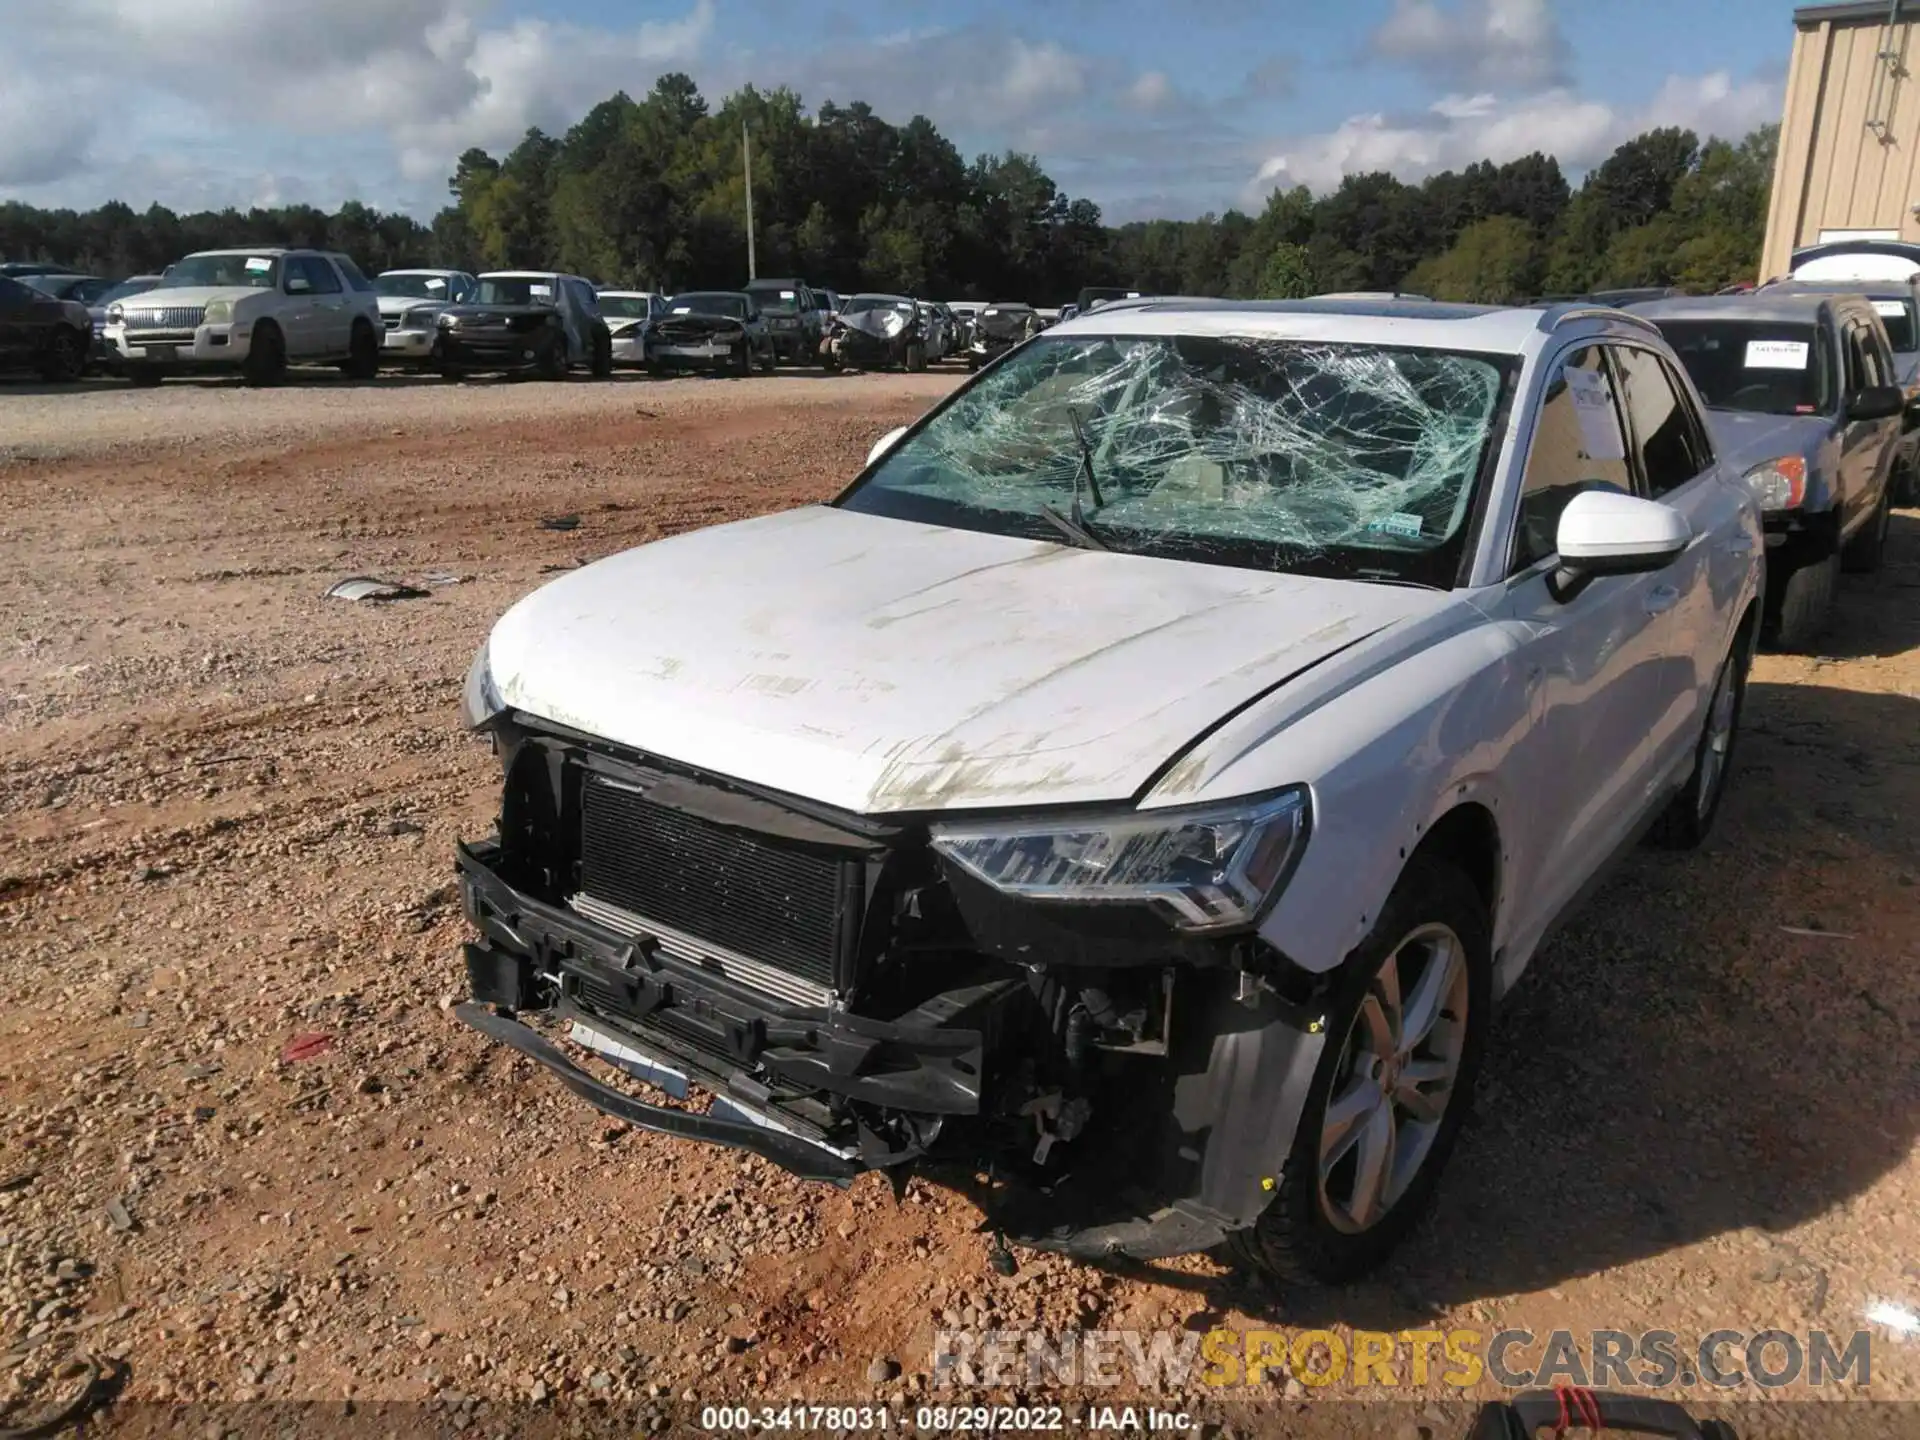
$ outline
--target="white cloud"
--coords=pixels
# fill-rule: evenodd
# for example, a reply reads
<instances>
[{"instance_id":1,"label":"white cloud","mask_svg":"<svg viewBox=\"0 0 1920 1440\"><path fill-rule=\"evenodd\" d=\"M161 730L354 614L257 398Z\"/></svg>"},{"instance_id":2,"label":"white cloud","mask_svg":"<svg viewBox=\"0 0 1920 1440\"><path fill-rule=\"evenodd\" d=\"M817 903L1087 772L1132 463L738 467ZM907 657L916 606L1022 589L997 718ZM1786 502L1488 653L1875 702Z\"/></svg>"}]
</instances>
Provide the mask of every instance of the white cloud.
<instances>
[{"instance_id":1,"label":"white cloud","mask_svg":"<svg viewBox=\"0 0 1920 1440\"><path fill-rule=\"evenodd\" d=\"M911 29L872 40L855 40L824 49L759 50L732 55L723 66L722 90L750 80L759 86L789 85L811 106L830 99L842 105L864 100L879 115L900 123L915 114L925 114L950 135L985 124L998 128L1021 124L1068 109L1094 97L1112 78L1093 58L1051 41L1033 41L989 27Z\"/></svg>"},{"instance_id":2,"label":"white cloud","mask_svg":"<svg viewBox=\"0 0 1920 1440\"><path fill-rule=\"evenodd\" d=\"M0 31L16 42L0 49L0 186L34 195L104 189L138 152L168 153L148 117L159 110L186 110L192 121L172 131L202 149L241 157L292 136L324 141L305 148L330 168L330 153L376 136L389 147L385 169L414 182L440 179L466 146L508 147L532 125L561 130L615 89L644 90L661 71L692 66L713 31L716 0L690 0L680 17L614 29L533 20L491 21L492 0L351 0L327 5L277 0L57 0L0 0ZM36 69L66 76L58 96L39 96ZM258 161L239 161L234 192L270 193L243 177Z\"/></svg>"},{"instance_id":3,"label":"white cloud","mask_svg":"<svg viewBox=\"0 0 1920 1440\"><path fill-rule=\"evenodd\" d=\"M1393 12L1369 35L1368 48L1375 56L1411 65L1447 81L1525 90L1557 85L1564 79L1569 50L1547 0L1462 0L1449 10L1435 0L1395 0Z\"/></svg>"},{"instance_id":4,"label":"white cloud","mask_svg":"<svg viewBox=\"0 0 1920 1440\"><path fill-rule=\"evenodd\" d=\"M1383 170L1410 181L1487 158L1498 164L1538 150L1557 158L1565 170L1578 174L1601 161L1621 142L1652 127L1681 126L1706 136L1735 138L1779 116L1783 96L1779 82L1766 79L1736 80L1725 71L1692 76L1669 76L1651 101L1637 108L1618 108L1561 87L1514 99L1500 99L1490 93L1446 96L1422 114L1399 118L1376 112L1352 116L1331 132L1298 137L1274 147L1241 197L1246 204L1259 205L1273 188L1303 184L1320 193L1334 188L1347 175Z\"/></svg>"},{"instance_id":5,"label":"white cloud","mask_svg":"<svg viewBox=\"0 0 1920 1440\"><path fill-rule=\"evenodd\" d=\"M1125 103L1134 109L1147 113L1166 110L1176 103L1177 97L1174 88L1166 73L1157 70L1142 72L1124 92Z\"/></svg>"}]
</instances>

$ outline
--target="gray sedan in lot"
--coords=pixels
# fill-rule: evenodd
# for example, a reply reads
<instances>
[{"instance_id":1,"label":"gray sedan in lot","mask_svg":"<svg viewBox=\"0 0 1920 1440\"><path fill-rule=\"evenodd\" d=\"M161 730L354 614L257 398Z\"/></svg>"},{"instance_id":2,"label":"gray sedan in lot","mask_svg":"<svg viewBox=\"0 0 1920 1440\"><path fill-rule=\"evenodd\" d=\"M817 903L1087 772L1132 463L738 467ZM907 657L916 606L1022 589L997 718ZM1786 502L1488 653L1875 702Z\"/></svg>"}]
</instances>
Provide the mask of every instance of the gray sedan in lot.
<instances>
[{"instance_id":1,"label":"gray sedan in lot","mask_svg":"<svg viewBox=\"0 0 1920 1440\"><path fill-rule=\"evenodd\" d=\"M1684 365L1706 404L1717 447L1742 475L1762 505L1768 555L1768 628L1781 647L1801 650L1817 640L1828 624L1840 569L1870 571L1878 568L1890 518L1890 480L1907 405L1884 324L1869 301L1856 294L1769 294L1676 298L1627 307L1658 325Z\"/></svg>"}]
</instances>

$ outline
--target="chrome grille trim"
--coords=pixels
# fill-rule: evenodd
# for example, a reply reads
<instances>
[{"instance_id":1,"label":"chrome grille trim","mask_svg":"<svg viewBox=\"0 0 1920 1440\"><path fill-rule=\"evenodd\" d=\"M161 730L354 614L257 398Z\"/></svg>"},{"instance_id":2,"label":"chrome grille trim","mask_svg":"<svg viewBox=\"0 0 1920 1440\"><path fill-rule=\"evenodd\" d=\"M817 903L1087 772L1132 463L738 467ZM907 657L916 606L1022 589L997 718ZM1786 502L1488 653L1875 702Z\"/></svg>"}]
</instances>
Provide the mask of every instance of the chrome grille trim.
<instances>
[{"instance_id":1,"label":"chrome grille trim","mask_svg":"<svg viewBox=\"0 0 1920 1440\"><path fill-rule=\"evenodd\" d=\"M820 1008L830 1007L835 993L810 981L628 912L623 908L584 894L575 894L567 904L584 917L632 939L644 935L655 938L663 951L689 964L719 971L728 978L791 1003Z\"/></svg>"},{"instance_id":2,"label":"chrome grille trim","mask_svg":"<svg viewBox=\"0 0 1920 1440\"><path fill-rule=\"evenodd\" d=\"M129 330L192 330L204 323L206 306L171 306L123 310L124 325Z\"/></svg>"}]
</instances>

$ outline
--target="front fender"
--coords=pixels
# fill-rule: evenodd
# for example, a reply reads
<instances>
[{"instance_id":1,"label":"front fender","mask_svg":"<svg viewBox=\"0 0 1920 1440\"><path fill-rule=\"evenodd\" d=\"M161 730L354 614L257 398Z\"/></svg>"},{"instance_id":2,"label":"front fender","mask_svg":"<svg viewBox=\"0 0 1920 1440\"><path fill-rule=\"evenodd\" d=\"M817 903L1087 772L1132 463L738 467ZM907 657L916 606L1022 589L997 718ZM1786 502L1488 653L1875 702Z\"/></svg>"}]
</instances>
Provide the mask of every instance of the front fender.
<instances>
[{"instance_id":1,"label":"front fender","mask_svg":"<svg viewBox=\"0 0 1920 1440\"><path fill-rule=\"evenodd\" d=\"M1477 619L1414 651L1355 658L1332 673L1309 672L1322 694L1294 687L1223 727L1175 767L1148 803L1197 803L1307 782L1313 794L1313 831L1297 869L1260 928L1261 937L1309 973L1335 969L1366 936L1410 855L1437 821L1461 804L1481 804L1494 818L1503 860L1527 839L1527 810L1510 791L1505 761L1530 724L1531 696L1516 657L1522 637L1474 612ZM1496 951L1502 940L1508 908L1497 887L1492 926Z\"/></svg>"}]
</instances>

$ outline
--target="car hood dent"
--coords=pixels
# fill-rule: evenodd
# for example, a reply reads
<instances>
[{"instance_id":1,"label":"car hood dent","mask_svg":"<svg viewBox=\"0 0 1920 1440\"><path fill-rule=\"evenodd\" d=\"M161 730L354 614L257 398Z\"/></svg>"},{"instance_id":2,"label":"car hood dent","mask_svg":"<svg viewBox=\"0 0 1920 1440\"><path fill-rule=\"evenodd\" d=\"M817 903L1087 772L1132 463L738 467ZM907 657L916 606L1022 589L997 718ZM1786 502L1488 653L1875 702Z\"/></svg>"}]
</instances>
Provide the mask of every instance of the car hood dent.
<instances>
[{"instance_id":1,"label":"car hood dent","mask_svg":"<svg viewBox=\"0 0 1920 1440\"><path fill-rule=\"evenodd\" d=\"M1446 604L1446 594L1112 554L811 507L688 534L614 556L558 580L520 601L496 626L489 646L496 684L509 707L612 742L854 811L876 813L1128 799L1220 718L1371 633Z\"/></svg>"},{"instance_id":2,"label":"car hood dent","mask_svg":"<svg viewBox=\"0 0 1920 1440\"><path fill-rule=\"evenodd\" d=\"M1765 460L1784 455L1800 455L1813 461L1820 447L1834 432L1837 423L1830 417L1819 415L1781 415L1715 409L1708 411L1710 424L1725 459L1742 471Z\"/></svg>"}]
</instances>

